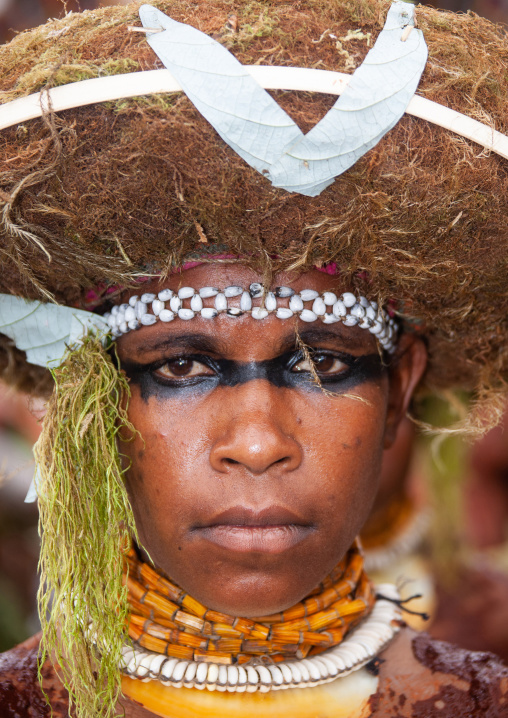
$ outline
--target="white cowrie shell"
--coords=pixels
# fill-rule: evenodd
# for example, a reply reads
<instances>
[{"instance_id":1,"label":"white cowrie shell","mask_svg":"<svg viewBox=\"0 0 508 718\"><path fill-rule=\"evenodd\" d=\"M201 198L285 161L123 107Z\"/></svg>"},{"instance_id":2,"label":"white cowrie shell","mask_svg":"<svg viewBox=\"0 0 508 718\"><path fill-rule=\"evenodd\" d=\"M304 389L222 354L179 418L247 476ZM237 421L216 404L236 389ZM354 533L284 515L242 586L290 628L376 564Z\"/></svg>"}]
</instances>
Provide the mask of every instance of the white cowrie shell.
<instances>
[{"instance_id":1,"label":"white cowrie shell","mask_svg":"<svg viewBox=\"0 0 508 718\"><path fill-rule=\"evenodd\" d=\"M148 304L152 302L156 297L156 295L152 293L143 293L141 297L140 301L146 304Z\"/></svg>"},{"instance_id":2,"label":"white cowrie shell","mask_svg":"<svg viewBox=\"0 0 508 718\"><path fill-rule=\"evenodd\" d=\"M121 312L125 312L129 305L126 303L122 303L121 305L120 303L119 309Z\"/></svg>"},{"instance_id":3,"label":"white cowrie shell","mask_svg":"<svg viewBox=\"0 0 508 718\"><path fill-rule=\"evenodd\" d=\"M288 666L291 672L292 676L292 681L295 686L303 682L303 677L298 664L296 663L289 663Z\"/></svg>"},{"instance_id":4,"label":"white cowrie shell","mask_svg":"<svg viewBox=\"0 0 508 718\"><path fill-rule=\"evenodd\" d=\"M317 297L314 301L313 303L312 310L317 316L323 316L326 312L326 306L324 301L321 297Z\"/></svg>"},{"instance_id":5,"label":"white cowrie shell","mask_svg":"<svg viewBox=\"0 0 508 718\"><path fill-rule=\"evenodd\" d=\"M292 288L284 286L280 286L275 289L275 294L276 296L281 298L285 298L293 296L295 292Z\"/></svg>"},{"instance_id":6,"label":"white cowrie shell","mask_svg":"<svg viewBox=\"0 0 508 718\"><path fill-rule=\"evenodd\" d=\"M177 296L173 296L170 300L170 307L172 311L176 313L181 308L182 304L182 303L181 299Z\"/></svg>"},{"instance_id":7,"label":"white cowrie shell","mask_svg":"<svg viewBox=\"0 0 508 718\"><path fill-rule=\"evenodd\" d=\"M377 311L378 307L378 303L374 301L371 301L370 303L373 308Z\"/></svg>"},{"instance_id":8,"label":"white cowrie shell","mask_svg":"<svg viewBox=\"0 0 508 718\"><path fill-rule=\"evenodd\" d=\"M365 315L365 309L360 304L356 303L351 309L350 311L351 315L355 316L360 319L362 319Z\"/></svg>"},{"instance_id":9,"label":"white cowrie shell","mask_svg":"<svg viewBox=\"0 0 508 718\"><path fill-rule=\"evenodd\" d=\"M148 309L145 303L138 301L135 306L136 317L139 319L145 314L147 313Z\"/></svg>"},{"instance_id":10,"label":"white cowrie shell","mask_svg":"<svg viewBox=\"0 0 508 718\"><path fill-rule=\"evenodd\" d=\"M150 665L150 672L153 677L158 677L160 672L162 665L166 659L166 656L162 655L151 656L152 658Z\"/></svg>"},{"instance_id":11,"label":"white cowrie shell","mask_svg":"<svg viewBox=\"0 0 508 718\"><path fill-rule=\"evenodd\" d=\"M192 287L183 287L178 290L178 297L181 299L186 299L190 298L194 295L195 291Z\"/></svg>"},{"instance_id":12,"label":"white cowrie shell","mask_svg":"<svg viewBox=\"0 0 508 718\"><path fill-rule=\"evenodd\" d=\"M151 665L152 661L154 657L152 654L145 654L139 664L138 669L138 676L143 677L150 673Z\"/></svg>"},{"instance_id":13,"label":"white cowrie shell","mask_svg":"<svg viewBox=\"0 0 508 718\"><path fill-rule=\"evenodd\" d=\"M370 319L371 320L375 320L376 316L376 313L373 307L369 305L366 309L366 317Z\"/></svg>"},{"instance_id":14,"label":"white cowrie shell","mask_svg":"<svg viewBox=\"0 0 508 718\"><path fill-rule=\"evenodd\" d=\"M358 321L357 317L351 315L347 315L343 320L343 324L346 326L355 326L358 322Z\"/></svg>"},{"instance_id":15,"label":"white cowrie shell","mask_svg":"<svg viewBox=\"0 0 508 718\"><path fill-rule=\"evenodd\" d=\"M226 297L234 297L239 296L243 293L243 288L239 286L233 285L226 288L225 287L224 293Z\"/></svg>"},{"instance_id":16,"label":"white cowrie shell","mask_svg":"<svg viewBox=\"0 0 508 718\"><path fill-rule=\"evenodd\" d=\"M191 309L183 308L178 311L178 317L183 320L189 320L194 318L196 313L191 310Z\"/></svg>"},{"instance_id":17,"label":"white cowrie shell","mask_svg":"<svg viewBox=\"0 0 508 718\"><path fill-rule=\"evenodd\" d=\"M228 307L228 303L226 298L224 294L222 293L218 293L215 298L215 307L217 311L226 311Z\"/></svg>"},{"instance_id":18,"label":"white cowrie shell","mask_svg":"<svg viewBox=\"0 0 508 718\"><path fill-rule=\"evenodd\" d=\"M371 325L369 320L366 318L364 318L358 326L363 329L369 329Z\"/></svg>"},{"instance_id":19,"label":"white cowrie shell","mask_svg":"<svg viewBox=\"0 0 508 718\"><path fill-rule=\"evenodd\" d=\"M298 664L302 678L302 682L307 683L311 681L311 676L305 660L301 660Z\"/></svg>"},{"instance_id":20,"label":"white cowrie shell","mask_svg":"<svg viewBox=\"0 0 508 718\"><path fill-rule=\"evenodd\" d=\"M356 303L356 299L355 295L349 292L347 292L342 295L342 300L344 304L347 308L349 308L353 307Z\"/></svg>"},{"instance_id":21,"label":"white cowrie shell","mask_svg":"<svg viewBox=\"0 0 508 718\"><path fill-rule=\"evenodd\" d=\"M328 659L332 661L336 666L339 672L341 673L347 670L348 667L345 660L339 655L331 652L327 654Z\"/></svg>"},{"instance_id":22,"label":"white cowrie shell","mask_svg":"<svg viewBox=\"0 0 508 718\"><path fill-rule=\"evenodd\" d=\"M208 665L207 680L207 684L211 685L215 685L217 681L219 673L219 669L217 664L212 663Z\"/></svg>"},{"instance_id":23,"label":"white cowrie shell","mask_svg":"<svg viewBox=\"0 0 508 718\"><path fill-rule=\"evenodd\" d=\"M271 312L276 310L277 308L277 301L275 296L273 292L268 292L265 298L265 307L267 311Z\"/></svg>"},{"instance_id":24,"label":"white cowrie shell","mask_svg":"<svg viewBox=\"0 0 508 718\"><path fill-rule=\"evenodd\" d=\"M268 665L267 668L271 676L271 680L274 685L282 685L284 682L284 678L282 673L279 667L275 665Z\"/></svg>"},{"instance_id":25,"label":"white cowrie shell","mask_svg":"<svg viewBox=\"0 0 508 718\"><path fill-rule=\"evenodd\" d=\"M368 299L366 297L362 296L360 296L359 299L359 303L360 303L362 307L366 308L370 307L370 303Z\"/></svg>"},{"instance_id":26,"label":"white cowrie shell","mask_svg":"<svg viewBox=\"0 0 508 718\"><path fill-rule=\"evenodd\" d=\"M203 308L201 311L201 316L206 319L210 319L216 317L218 313L216 309L212 307L206 307L208 308Z\"/></svg>"},{"instance_id":27,"label":"white cowrie shell","mask_svg":"<svg viewBox=\"0 0 508 718\"><path fill-rule=\"evenodd\" d=\"M300 296L297 295L293 295L290 299L289 304L289 308L295 313L299 312L303 310L304 306L303 302Z\"/></svg>"},{"instance_id":28,"label":"white cowrie shell","mask_svg":"<svg viewBox=\"0 0 508 718\"><path fill-rule=\"evenodd\" d=\"M154 315L148 314L146 314L141 317L140 322L143 326L148 326L152 325L156 323L157 319Z\"/></svg>"},{"instance_id":29,"label":"white cowrie shell","mask_svg":"<svg viewBox=\"0 0 508 718\"><path fill-rule=\"evenodd\" d=\"M337 301L337 297L334 293L330 292L324 292L323 295L323 300L326 306L333 306L333 304Z\"/></svg>"},{"instance_id":30,"label":"white cowrie shell","mask_svg":"<svg viewBox=\"0 0 508 718\"><path fill-rule=\"evenodd\" d=\"M126 672L132 675L136 675L137 673L137 669L139 665L141 658L142 657L138 654L134 654L134 655L129 661L125 669Z\"/></svg>"},{"instance_id":31,"label":"white cowrie shell","mask_svg":"<svg viewBox=\"0 0 508 718\"><path fill-rule=\"evenodd\" d=\"M325 666L327 673L329 677L333 677L337 675L338 669L336 665L326 656L321 654L317 657L319 662Z\"/></svg>"},{"instance_id":32,"label":"white cowrie shell","mask_svg":"<svg viewBox=\"0 0 508 718\"><path fill-rule=\"evenodd\" d=\"M259 676L254 667L250 666L245 666L247 673L247 679L248 687L257 687L259 680Z\"/></svg>"},{"instance_id":33,"label":"white cowrie shell","mask_svg":"<svg viewBox=\"0 0 508 718\"><path fill-rule=\"evenodd\" d=\"M369 328L369 332L375 335L377 335L382 331L383 327L383 326L379 321L375 321L373 325Z\"/></svg>"},{"instance_id":34,"label":"white cowrie shell","mask_svg":"<svg viewBox=\"0 0 508 718\"><path fill-rule=\"evenodd\" d=\"M200 312L203 307L203 302L201 297L197 294L196 294L191 298L190 307L194 312Z\"/></svg>"},{"instance_id":35,"label":"white cowrie shell","mask_svg":"<svg viewBox=\"0 0 508 718\"><path fill-rule=\"evenodd\" d=\"M268 311L265 309L261 307L253 307L251 316L255 319L260 320L266 318L268 315Z\"/></svg>"},{"instance_id":36,"label":"white cowrie shell","mask_svg":"<svg viewBox=\"0 0 508 718\"><path fill-rule=\"evenodd\" d=\"M238 685L245 685L248 681L247 673L244 667L242 666L237 666L238 672Z\"/></svg>"},{"instance_id":37,"label":"white cowrie shell","mask_svg":"<svg viewBox=\"0 0 508 718\"><path fill-rule=\"evenodd\" d=\"M252 298L257 298L263 295L263 285L259 283L252 283L249 287L249 292Z\"/></svg>"},{"instance_id":38,"label":"white cowrie shell","mask_svg":"<svg viewBox=\"0 0 508 718\"><path fill-rule=\"evenodd\" d=\"M234 665L228 665L227 668L227 682L228 686L237 686L239 676L238 667Z\"/></svg>"},{"instance_id":39,"label":"white cowrie shell","mask_svg":"<svg viewBox=\"0 0 508 718\"><path fill-rule=\"evenodd\" d=\"M125 321L129 322L136 319L136 313L134 307L130 306L125 310L125 312L124 317Z\"/></svg>"},{"instance_id":40,"label":"white cowrie shell","mask_svg":"<svg viewBox=\"0 0 508 718\"><path fill-rule=\"evenodd\" d=\"M208 298L216 296L219 292L219 289L214 287L204 287L199 290L199 294L201 298Z\"/></svg>"},{"instance_id":41,"label":"white cowrie shell","mask_svg":"<svg viewBox=\"0 0 508 718\"><path fill-rule=\"evenodd\" d=\"M321 317L324 324L332 324L337 322L341 320L332 314L327 313Z\"/></svg>"},{"instance_id":42,"label":"white cowrie shell","mask_svg":"<svg viewBox=\"0 0 508 718\"><path fill-rule=\"evenodd\" d=\"M227 310L227 314L228 316L237 317L243 315L243 313L241 309L237 307L232 307Z\"/></svg>"},{"instance_id":43,"label":"white cowrie shell","mask_svg":"<svg viewBox=\"0 0 508 718\"><path fill-rule=\"evenodd\" d=\"M122 654L122 657L119 665L122 669L126 668L130 661L133 657L135 655L135 651L129 646L123 646L121 650Z\"/></svg>"},{"instance_id":44,"label":"white cowrie shell","mask_svg":"<svg viewBox=\"0 0 508 718\"><path fill-rule=\"evenodd\" d=\"M217 682L217 688L226 686L228 680L227 667L226 665L219 665L219 674Z\"/></svg>"},{"instance_id":45,"label":"white cowrie shell","mask_svg":"<svg viewBox=\"0 0 508 718\"><path fill-rule=\"evenodd\" d=\"M312 322L317 320L317 316L314 312L310 310L305 309L301 311L300 315L299 315L301 320L305 322Z\"/></svg>"},{"instance_id":46,"label":"white cowrie shell","mask_svg":"<svg viewBox=\"0 0 508 718\"><path fill-rule=\"evenodd\" d=\"M138 300L139 299L138 295L134 295L129 298L128 302L131 307L135 307L136 303Z\"/></svg>"},{"instance_id":47,"label":"white cowrie shell","mask_svg":"<svg viewBox=\"0 0 508 718\"><path fill-rule=\"evenodd\" d=\"M259 676L260 680L260 692L268 692L272 684L272 679L270 671L264 666L258 664L255 669Z\"/></svg>"},{"instance_id":48,"label":"white cowrie shell","mask_svg":"<svg viewBox=\"0 0 508 718\"><path fill-rule=\"evenodd\" d=\"M306 302L307 301L311 301L317 298L319 295L317 291L309 289L305 289L300 291L300 296L302 300L302 301Z\"/></svg>"},{"instance_id":49,"label":"white cowrie shell","mask_svg":"<svg viewBox=\"0 0 508 718\"><path fill-rule=\"evenodd\" d=\"M252 307L252 300L250 295L248 291L244 291L241 296L240 303L240 309L243 311L250 311Z\"/></svg>"},{"instance_id":50,"label":"white cowrie shell","mask_svg":"<svg viewBox=\"0 0 508 718\"><path fill-rule=\"evenodd\" d=\"M278 667L281 672L283 676L284 683L289 684L291 683L293 679L291 671L289 667L286 663L282 662L278 664Z\"/></svg>"},{"instance_id":51,"label":"white cowrie shell","mask_svg":"<svg viewBox=\"0 0 508 718\"><path fill-rule=\"evenodd\" d=\"M165 309L161 311L159 315L159 319L164 322L169 322L173 320L175 315L172 311Z\"/></svg>"},{"instance_id":52,"label":"white cowrie shell","mask_svg":"<svg viewBox=\"0 0 508 718\"><path fill-rule=\"evenodd\" d=\"M335 317L340 318L346 316L347 312L347 310L345 305L343 301L339 299L333 306L333 310L332 310Z\"/></svg>"},{"instance_id":53,"label":"white cowrie shell","mask_svg":"<svg viewBox=\"0 0 508 718\"><path fill-rule=\"evenodd\" d=\"M310 680L314 682L321 680L321 674L318 668L312 660L305 659L301 662L309 672Z\"/></svg>"},{"instance_id":54,"label":"white cowrie shell","mask_svg":"<svg viewBox=\"0 0 508 718\"><path fill-rule=\"evenodd\" d=\"M280 307L279 307L276 312L276 317L280 319L286 319L290 318L295 315L294 314L292 310L288 308Z\"/></svg>"},{"instance_id":55,"label":"white cowrie shell","mask_svg":"<svg viewBox=\"0 0 508 718\"><path fill-rule=\"evenodd\" d=\"M197 670L198 663L191 661L187 667L184 674L183 681L184 685L189 684L189 687L192 687L193 683Z\"/></svg>"},{"instance_id":56,"label":"white cowrie shell","mask_svg":"<svg viewBox=\"0 0 508 718\"><path fill-rule=\"evenodd\" d=\"M126 322L121 322L118 327L118 329L120 332L120 333L124 334L128 332L128 326Z\"/></svg>"},{"instance_id":57,"label":"white cowrie shell","mask_svg":"<svg viewBox=\"0 0 508 718\"><path fill-rule=\"evenodd\" d=\"M111 310L111 313L114 317L119 311L119 307L118 305L114 305Z\"/></svg>"},{"instance_id":58,"label":"white cowrie shell","mask_svg":"<svg viewBox=\"0 0 508 718\"><path fill-rule=\"evenodd\" d=\"M173 295L174 294L172 290L170 289L163 289L165 290L161 290L158 294L158 299L163 302L169 301Z\"/></svg>"},{"instance_id":59,"label":"white cowrie shell","mask_svg":"<svg viewBox=\"0 0 508 718\"><path fill-rule=\"evenodd\" d=\"M139 323L136 318L127 323L129 330L134 330L138 328L139 328Z\"/></svg>"},{"instance_id":60,"label":"white cowrie shell","mask_svg":"<svg viewBox=\"0 0 508 718\"><path fill-rule=\"evenodd\" d=\"M152 310L154 314L154 315L159 316L161 311L165 308L165 306L164 302L163 302L158 299L154 299L152 303Z\"/></svg>"},{"instance_id":61,"label":"white cowrie shell","mask_svg":"<svg viewBox=\"0 0 508 718\"><path fill-rule=\"evenodd\" d=\"M188 661L179 661L174 668L173 673L171 678L171 682L175 684L175 687L181 683L186 670L189 663Z\"/></svg>"},{"instance_id":62,"label":"white cowrie shell","mask_svg":"<svg viewBox=\"0 0 508 718\"><path fill-rule=\"evenodd\" d=\"M195 678L195 683L205 683L207 677L208 669L208 664L203 662L198 665Z\"/></svg>"},{"instance_id":63,"label":"white cowrie shell","mask_svg":"<svg viewBox=\"0 0 508 718\"><path fill-rule=\"evenodd\" d=\"M357 661L355 654L348 650L348 648L342 645L341 648L340 656L343 660L346 665L346 668L351 668Z\"/></svg>"}]
</instances>

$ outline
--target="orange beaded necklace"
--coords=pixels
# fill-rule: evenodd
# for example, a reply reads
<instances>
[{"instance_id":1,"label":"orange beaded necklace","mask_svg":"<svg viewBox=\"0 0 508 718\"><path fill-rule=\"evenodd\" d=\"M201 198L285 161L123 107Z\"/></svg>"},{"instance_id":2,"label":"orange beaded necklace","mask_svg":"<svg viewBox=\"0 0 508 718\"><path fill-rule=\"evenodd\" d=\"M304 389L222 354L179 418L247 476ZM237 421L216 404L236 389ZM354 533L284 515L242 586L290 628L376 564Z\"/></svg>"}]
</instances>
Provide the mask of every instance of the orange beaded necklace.
<instances>
[{"instance_id":1,"label":"orange beaded necklace","mask_svg":"<svg viewBox=\"0 0 508 718\"><path fill-rule=\"evenodd\" d=\"M133 547L127 555L124 580L127 585L131 611L128 624L129 637L138 645L150 651L179 659L225 664L246 663L255 658L276 662L315 655L341 642L349 630L369 614L375 602L374 589L363 569L363 555L357 541L327 578L304 600L284 612L252 619L240 618L210 610L187 594L158 571L141 560Z\"/></svg>"}]
</instances>

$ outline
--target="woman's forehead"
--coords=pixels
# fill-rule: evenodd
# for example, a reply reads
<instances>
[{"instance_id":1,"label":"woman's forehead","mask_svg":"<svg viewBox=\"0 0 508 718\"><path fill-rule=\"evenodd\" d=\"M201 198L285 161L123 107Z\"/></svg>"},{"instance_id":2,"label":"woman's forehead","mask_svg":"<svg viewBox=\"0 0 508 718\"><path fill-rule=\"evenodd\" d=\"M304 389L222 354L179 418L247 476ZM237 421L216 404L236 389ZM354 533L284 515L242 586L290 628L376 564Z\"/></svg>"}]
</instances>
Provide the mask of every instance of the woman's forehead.
<instances>
[{"instance_id":1,"label":"woman's forehead","mask_svg":"<svg viewBox=\"0 0 508 718\"><path fill-rule=\"evenodd\" d=\"M274 273L268 281L264 274L240 262L223 261L205 262L191 268L176 272L162 281L158 278L143 284L142 291L153 291L157 292L166 287L174 290L184 286L190 286L197 289L208 286L223 288L232 285L239 285L248 290L250 283L259 283L271 288L278 286L289 286L298 291L304 288L320 291L333 290L341 292L349 288L339 274L331 275L317 269L312 269L302 273L292 272L282 272Z\"/></svg>"}]
</instances>

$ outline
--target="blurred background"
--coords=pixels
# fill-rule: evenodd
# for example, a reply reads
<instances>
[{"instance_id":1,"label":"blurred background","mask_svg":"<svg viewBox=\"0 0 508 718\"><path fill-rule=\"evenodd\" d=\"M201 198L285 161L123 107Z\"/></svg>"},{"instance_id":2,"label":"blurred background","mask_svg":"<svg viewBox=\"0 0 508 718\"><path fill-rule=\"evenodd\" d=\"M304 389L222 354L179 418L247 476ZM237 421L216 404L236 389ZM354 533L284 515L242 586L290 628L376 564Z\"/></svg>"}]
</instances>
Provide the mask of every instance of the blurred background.
<instances>
[{"instance_id":1,"label":"blurred background","mask_svg":"<svg viewBox=\"0 0 508 718\"><path fill-rule=\"evenodd\" d=\"M405 561L416 557L423 584L432 585L435 599L431 629L434 635L473 649L491 649L508 661L508 432L501 426L474 446L453 442L440 446L438 453L411 429L401 433L400 446L395 448L386 467L386 485L365 542L371 546L373 564L381 570L386 556ZM23 503L33 475L32 446L38 435L43 406L27 397L15 394L0 384L0 653L38 631L36 607L38 542L36 503ZM127 4L126 0L0 0L0 43L8 42L17 33L65 13L117 4ZM508 0L442 0L437 7L462 12L472 11L508 27ZM390 578L394 580L404 572L401 564L394 566ZM425 522L420 517L429 515L429 508L434 520ZM508 410L503 424L508 427Z\"/></svg>"}]
</instances>

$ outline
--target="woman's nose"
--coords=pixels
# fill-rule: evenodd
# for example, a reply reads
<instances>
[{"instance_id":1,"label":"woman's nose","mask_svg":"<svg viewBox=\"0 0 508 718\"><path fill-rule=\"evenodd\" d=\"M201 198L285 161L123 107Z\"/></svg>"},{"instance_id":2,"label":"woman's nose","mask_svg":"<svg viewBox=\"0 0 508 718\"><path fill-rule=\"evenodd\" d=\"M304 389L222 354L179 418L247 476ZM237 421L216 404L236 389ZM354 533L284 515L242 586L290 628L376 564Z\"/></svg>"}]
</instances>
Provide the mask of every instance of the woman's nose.
<instances>
[{"instance_id":1,"label":"woman's nose","mask_svg":"<svg viewBox=\"0 0 508 718\"><path fill-rule=\"evenodd\" d=\"M302 461L302 450L300 444L289 431L288 418L292 415L282 397L273 397L278 390L265 386L265 382L253 382L249 388L245 387L235 391L236 396L235 407L229 416L222 428L221 434L213 444L210 455L210 461L214 470L224 473L230 471L233 466L241 464L250 474L259 476L273 469L277 469L284 472L291 471L299 467Z\"/></svg>"}]
</instances>

